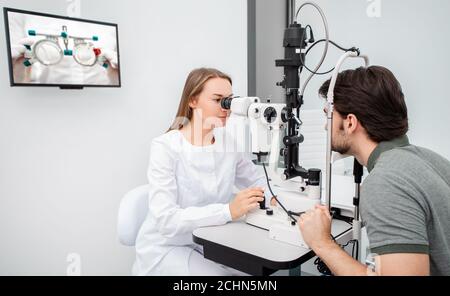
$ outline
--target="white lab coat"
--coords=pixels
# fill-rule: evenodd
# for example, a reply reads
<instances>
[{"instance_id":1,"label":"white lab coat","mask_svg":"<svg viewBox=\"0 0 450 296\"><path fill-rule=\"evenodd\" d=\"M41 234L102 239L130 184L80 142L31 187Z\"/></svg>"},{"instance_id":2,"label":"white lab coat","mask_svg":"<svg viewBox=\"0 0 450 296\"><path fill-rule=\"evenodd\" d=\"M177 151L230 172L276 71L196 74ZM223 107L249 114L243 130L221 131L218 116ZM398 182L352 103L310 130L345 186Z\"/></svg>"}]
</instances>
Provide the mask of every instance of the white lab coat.
<instances>
[{"instance_id":1,"label":"white lab coat","mask_svg":"<svg viewBox=\"0 0 450 296\"><path fill-rule=\"evenodd\" d=\"M106 69L100 65L95 65L91 67L80 66L71 56L64 56L62 60L59 64L48 66L43 65L37 62L31 66L31 75L24 81L14 81L18 83L57 84L82 84L105 85L118 85L118 61L116 32L115 27L96 24L53 18L49 18L33 15L21 14L14 12L9 12L9 22L11 49L11 56L14 62L18 58L23 56L24 45L22 44L26 38L36 42L46 38L42 36L28 37L28 30L34 30L39 33L50 34L60 34L62 30L63 25L67 26L69 35L85 37L99 36L99 41L91 41L96 47L101 49L103 53L108 55L111 67ZM22 64L20 68L16 67L14 71L25 71L26 69ZM62 49L66 49L60 37L58 41ZM69 49L73 49L74 43L71 38L69 44Z\"/></svg>"},{"instance_id":2,"label":"white lab coat","mask_svg":"<svg viewBox=\"0 0 450 296\"><path fill-rule=\"evenodd\" d=\"M148 177L150 186L149 199L149 213L138 234L136 242L136 261L132 272L137 275L157 275L155 270L164 270L163 274L174 275L189 275L189 250L202 249L192 241L193 230L200 227L226 224L232 220L229 208L229 202L235 197L234 186L239 190L255 186L266 187L265 175L243 153L224 151L223 137L215 137L216 141L214 145L204 147L192 146L179 131L171 131L157 138L152 141ZM180 256L185 259L176 262L168 262L164 259L164 266L158 266L164 256L172 250L180 246L187 246L191 248L179 248L179 252L183 249L187 256ZM224 129L216 129L215 133L224 132Z\"/></svg>"}]
</instances>

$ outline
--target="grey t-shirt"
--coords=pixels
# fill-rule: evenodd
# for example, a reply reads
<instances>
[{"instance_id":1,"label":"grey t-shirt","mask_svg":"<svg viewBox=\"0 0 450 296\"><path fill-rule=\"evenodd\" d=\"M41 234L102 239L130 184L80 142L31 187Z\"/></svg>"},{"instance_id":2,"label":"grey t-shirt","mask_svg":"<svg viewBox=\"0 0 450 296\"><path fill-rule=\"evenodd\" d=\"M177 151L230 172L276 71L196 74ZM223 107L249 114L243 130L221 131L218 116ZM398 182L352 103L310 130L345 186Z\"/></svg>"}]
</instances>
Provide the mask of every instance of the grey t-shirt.
<instances>
[{"instance_id":1,"label":"grey t-shirt","mask_svg":"<svg viewBox=\"0 0 450 296\"><path fill-rule=\"evenodd\" d=\"M397 253L424 253L430 256L430 275L450 275L450 162L446 159L430 150L409 144L408 138L405 136L393 141L380 143L369 158L368 167L370 174L364 181L362 188L360 206L362 219L367 229L371 252L379 255Z\"/></svg>"}]
</instances>

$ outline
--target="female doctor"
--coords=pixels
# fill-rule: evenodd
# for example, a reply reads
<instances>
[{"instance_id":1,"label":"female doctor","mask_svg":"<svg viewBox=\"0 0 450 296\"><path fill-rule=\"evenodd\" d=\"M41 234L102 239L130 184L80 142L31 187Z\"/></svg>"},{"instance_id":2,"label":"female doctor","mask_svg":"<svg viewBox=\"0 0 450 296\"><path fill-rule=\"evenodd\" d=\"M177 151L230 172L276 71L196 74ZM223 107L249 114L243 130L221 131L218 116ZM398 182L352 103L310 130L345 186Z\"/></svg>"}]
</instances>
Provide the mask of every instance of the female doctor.
<instances>
[{"instance_id":1,"label":"female doctor","mask_svg":"<svg viewBox=\"0 0 450 296\"><path fill-rule=\"evenodd\" d=\"M240 218L253 209L259 207L259 202L263 202L265 177L244 154L233 151L225 151L223 137L218 136L223 129L229 115L228 111L221 108L221 99L232 95L232 81L230 77L216 69L200 68L191 72L186 81L175 121L168 132L152 140L148 172L149 189L149 212L138 234L136 242L136 261L132 271L136 275L193 275L197 276L206 275L226 276L231 275L243 275L238 271L203 258L203 248L192 241L192 231L199 227L222 225ZM241 191L233 196L234 185Z\"/></svg>"}]
</instances>

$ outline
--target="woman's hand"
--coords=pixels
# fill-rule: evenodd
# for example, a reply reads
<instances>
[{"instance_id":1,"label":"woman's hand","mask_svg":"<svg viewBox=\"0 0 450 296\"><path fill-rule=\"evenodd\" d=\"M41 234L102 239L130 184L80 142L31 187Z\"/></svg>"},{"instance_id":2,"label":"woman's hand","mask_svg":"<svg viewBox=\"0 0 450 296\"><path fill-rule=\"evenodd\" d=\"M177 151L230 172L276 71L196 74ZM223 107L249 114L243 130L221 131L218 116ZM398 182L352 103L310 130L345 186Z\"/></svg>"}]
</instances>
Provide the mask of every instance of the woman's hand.
<instances>
[{"instance_id":1,"label":"woman's hand","mask_svg":"<svg viewBox=\"0 0 450 296\"><path fill-rule=\"evenodd\" d=\"M248 188L238 193L234 199L229 205L231 215L233 221L239 219L250 211L259 207L259 203L257 202L262 202L264 199L264 188Z\"/></svg>"}]
</instances>

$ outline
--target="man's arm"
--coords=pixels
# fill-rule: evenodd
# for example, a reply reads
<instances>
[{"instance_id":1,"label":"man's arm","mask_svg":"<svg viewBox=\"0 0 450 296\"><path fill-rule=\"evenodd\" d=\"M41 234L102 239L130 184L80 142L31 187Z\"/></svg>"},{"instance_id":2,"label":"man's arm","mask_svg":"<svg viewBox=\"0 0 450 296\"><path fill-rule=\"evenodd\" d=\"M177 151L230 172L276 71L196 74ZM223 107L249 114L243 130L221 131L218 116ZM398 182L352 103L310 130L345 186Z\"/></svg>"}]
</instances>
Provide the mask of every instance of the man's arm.
<instances>
[{"instance_id":1,"label":"man's arm","mask_svg":"<svg viewBox=\"0 0 450 296\"><path fill-rule=\"evenodd\" d=\"M395 254L388 254L377 256L375 257L376 265L376 269L377 275L390 276L430 276L429 254L399 253Z\"/></svg>"},{"instance_id":2,"label":"man's arm","mask_svg":"<svg viewBox=\"0 0 450 296\"><path fill-rule=\"evenodd\" d=\"M375 257L375 271L373 271L354 259L339 246L333 242L330 243L317 248L314 250L317 256L319 256L329 268L333 275L342 276L361 276L370 275L393 276L425 276L429 275L429 256L426 254L412 254L402 253L381 255Z\"/></svg>"},{"instance_id":3,"label":"man's arm","mask_svg":"<svg viewBox=\"0 0 450 296\"><path fill-rule=\"evenodd\" d=\"M329 242L325 243L314 248L313 250L316 254L325 263L332 273L333 275L342 276L362 276L369 275L369 269L364 265L354 259L342 249L339 245L334 242L330 240Z\"/></svg>"},{"instance_id":4,"label":"man's arm","mask_svg":"<svg viewBox=\"0 0 450 296\"><path fill-rule=\"evenodd\" d=\"M429 275L429 256L426 254L401 253L380 255L375 257L375 263L376 269L374 273L364 265L354 259L349 255L337 244L331 238L331 218L327 208L322 206L317 206L316 209L309 211L300 217L299 222L300 227L304 240L323 261L334 275L362 276L367 275L402 275L406 276L421 275Z\"/></svg>"}]
</instances>

